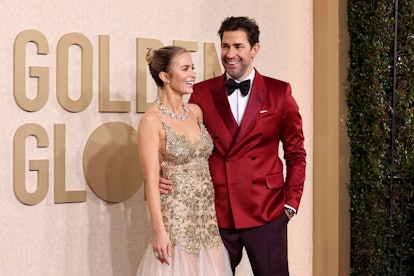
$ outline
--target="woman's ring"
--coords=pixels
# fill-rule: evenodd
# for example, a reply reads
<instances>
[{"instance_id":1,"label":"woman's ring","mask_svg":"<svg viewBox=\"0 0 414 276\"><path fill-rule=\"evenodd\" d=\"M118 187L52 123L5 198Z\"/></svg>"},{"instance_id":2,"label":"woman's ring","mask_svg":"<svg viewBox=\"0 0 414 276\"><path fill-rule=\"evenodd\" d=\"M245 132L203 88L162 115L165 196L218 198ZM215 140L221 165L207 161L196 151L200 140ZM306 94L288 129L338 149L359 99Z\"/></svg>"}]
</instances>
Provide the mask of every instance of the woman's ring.
<instances>
[{"instance_id":1,"label":"woman's ring","mask_svg":"<svg viewBox=\"0 0 414 276\"><path fill-rule=\"evenodd\" d=\"M159 256L157 252L154 252L155 257L158 258Z\"/></svg>"}]
</instances>

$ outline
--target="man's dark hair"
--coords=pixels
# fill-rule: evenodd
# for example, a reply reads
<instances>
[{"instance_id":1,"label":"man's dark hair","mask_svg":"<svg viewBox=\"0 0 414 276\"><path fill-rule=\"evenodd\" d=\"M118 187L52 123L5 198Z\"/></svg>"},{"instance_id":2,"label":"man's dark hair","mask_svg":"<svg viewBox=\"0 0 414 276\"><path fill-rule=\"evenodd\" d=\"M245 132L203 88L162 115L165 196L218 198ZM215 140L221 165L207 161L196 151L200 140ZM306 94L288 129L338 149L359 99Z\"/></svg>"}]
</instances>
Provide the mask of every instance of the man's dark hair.
<instances>
[{"instance_id":1,"label":"man's dark hair","mask_svg":"<svg viewBox=\"0 0 414 276\"><path fill-rule=\"evenodd\" d=\"M259 28L255 20L247 17L235 17L231 16L233 17L227 17L222 23L220 28L218 32L221 42L223 37L223 33L227 31L236 31L240 29L244 30L246 32L250 45L252 46L259 42L259 35L260 33Z\"/></svg>"}]
</instances>

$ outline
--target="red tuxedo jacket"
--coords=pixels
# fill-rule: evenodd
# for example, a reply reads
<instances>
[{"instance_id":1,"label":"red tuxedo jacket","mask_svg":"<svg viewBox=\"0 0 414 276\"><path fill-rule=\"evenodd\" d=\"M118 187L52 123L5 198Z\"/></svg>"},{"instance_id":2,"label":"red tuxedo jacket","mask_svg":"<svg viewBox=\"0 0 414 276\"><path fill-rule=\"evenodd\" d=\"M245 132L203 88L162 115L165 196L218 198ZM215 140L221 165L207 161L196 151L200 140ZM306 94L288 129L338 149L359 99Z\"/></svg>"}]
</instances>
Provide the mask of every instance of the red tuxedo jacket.
<instances>
[{"instance_id":1,"label":"red tuxedo jacket","mask_svg":"<svg viewBox=\"0 0 414 276\"><path fill-rule=\"evenodd\" d=\"M204 123L214 142L214 149L209 161L212 178L215 190L215 204L219 227L232 229L249 228L263 225L281 216L284 212L284 205L286 204L298 210L303 190L305 177L306 156L301 118L297 104L291 93L291 88L288 83L260 75L256 70L250 96L240 128L237 124L232 114L228 100L224 75L198 83L194 87L194 91L189 101L197 104L203 109ZM279 142L282 142L286 168L286 179L284 175L283 164L279 156Z\"/></svg>"}]
</instances>

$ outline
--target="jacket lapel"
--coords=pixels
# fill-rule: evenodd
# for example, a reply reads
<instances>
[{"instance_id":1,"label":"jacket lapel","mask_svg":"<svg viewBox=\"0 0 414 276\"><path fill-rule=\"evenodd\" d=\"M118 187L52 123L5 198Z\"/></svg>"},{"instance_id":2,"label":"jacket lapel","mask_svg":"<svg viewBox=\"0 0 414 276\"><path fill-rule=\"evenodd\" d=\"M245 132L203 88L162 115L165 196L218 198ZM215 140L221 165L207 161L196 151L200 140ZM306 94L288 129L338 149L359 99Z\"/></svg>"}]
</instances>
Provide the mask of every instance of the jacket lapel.
<instances>
[{"instance_id":1,"label":"jacket lapel","mask_svg":"<svg viewBox=\"0 0 414 276\"><path fill-rule=\"evenodd\" d=\"M220 85L217 88L212 90L212 98L214 99L214 103L216 107L216 109L220 115L224 123L233 137L235 136L238 130L238 126L232 114L232 112L228 101L227 92L225 84L225 74L220 77L221 78L219 81Z\"/></svg>"}]
</instances>

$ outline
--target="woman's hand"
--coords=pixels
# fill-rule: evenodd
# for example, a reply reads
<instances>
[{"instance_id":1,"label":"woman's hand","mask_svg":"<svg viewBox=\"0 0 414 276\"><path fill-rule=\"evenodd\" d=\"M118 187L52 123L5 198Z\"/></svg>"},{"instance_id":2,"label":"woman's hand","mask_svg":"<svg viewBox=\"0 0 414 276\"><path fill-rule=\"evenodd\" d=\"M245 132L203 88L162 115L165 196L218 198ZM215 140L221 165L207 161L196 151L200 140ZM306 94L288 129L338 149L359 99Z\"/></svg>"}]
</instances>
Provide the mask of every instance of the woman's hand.
<instances>
[{"instance_id":1,"label":"woman's hand","mask_svg":"<svg viewBox=\"0 0 414 276\"><path fill-rule=\"evenodd\" d=\"M172 245L168 235L164 229L164 231L157 232L159 233L154 232L153 240L152 243L155 257L162 263L170 264L170 259L172 255Z\"/></svg>"}]
</instances>

